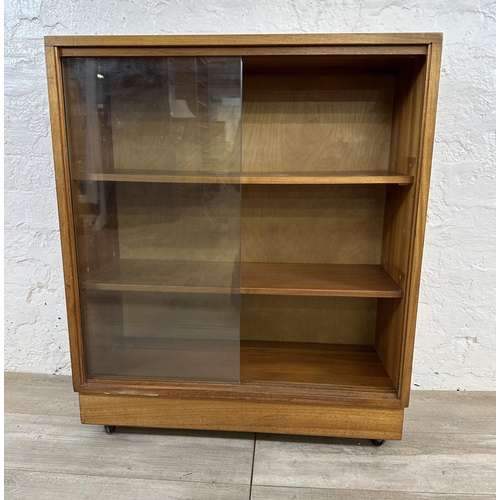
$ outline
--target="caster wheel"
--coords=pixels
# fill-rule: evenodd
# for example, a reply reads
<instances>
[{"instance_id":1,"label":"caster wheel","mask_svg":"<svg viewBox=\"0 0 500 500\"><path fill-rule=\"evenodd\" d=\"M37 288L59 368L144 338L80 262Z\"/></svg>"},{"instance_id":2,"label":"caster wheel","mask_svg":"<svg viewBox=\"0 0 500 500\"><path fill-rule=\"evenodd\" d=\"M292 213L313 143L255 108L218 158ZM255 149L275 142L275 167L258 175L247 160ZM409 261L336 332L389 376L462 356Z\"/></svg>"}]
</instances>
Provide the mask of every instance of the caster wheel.
<instances>
[{"instance_id":1,"label":"caster wheel","mask_svg":"<svg viewBox=\"0 0 500 500\"><path fill-rule=\"evenodd\" d=\"M373 439L371 441L374 446L378 447L382 446L385 442L387 440L383 440Z\"/></svg>"},{"instance_id":2,"label":"caster wheel","mask_svg":"<svg viewBox=\"0 0 500 500\"><path fill-rule=\"evenodd\" d=\"M116 426L112 426L106 425L104 426L106 434L108 434L109 435L114 433L116 429Z\"/></svg>"}]
</instances>

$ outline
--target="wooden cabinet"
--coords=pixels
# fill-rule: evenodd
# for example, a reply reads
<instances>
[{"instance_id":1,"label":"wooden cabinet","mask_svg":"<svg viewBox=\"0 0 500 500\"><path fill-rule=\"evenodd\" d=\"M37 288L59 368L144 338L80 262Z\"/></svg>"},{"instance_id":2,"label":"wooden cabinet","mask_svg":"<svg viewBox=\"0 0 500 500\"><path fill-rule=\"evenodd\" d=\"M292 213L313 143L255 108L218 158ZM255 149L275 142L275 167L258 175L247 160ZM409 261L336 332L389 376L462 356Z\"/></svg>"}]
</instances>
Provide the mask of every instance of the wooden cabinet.
<instances>
[{"instance_id":1,"label":"wooden cabinet","mask_svg":"<svg viewBox=\"0 0 500 500\"><path fill-rule=\"evenodd\" d=\"M74 389L79 392L82 423L269 432L384 439L401 439L404 409L408 404L440 65L442 34L46 37L45 42Z\"/></svg>"}]
</instances>

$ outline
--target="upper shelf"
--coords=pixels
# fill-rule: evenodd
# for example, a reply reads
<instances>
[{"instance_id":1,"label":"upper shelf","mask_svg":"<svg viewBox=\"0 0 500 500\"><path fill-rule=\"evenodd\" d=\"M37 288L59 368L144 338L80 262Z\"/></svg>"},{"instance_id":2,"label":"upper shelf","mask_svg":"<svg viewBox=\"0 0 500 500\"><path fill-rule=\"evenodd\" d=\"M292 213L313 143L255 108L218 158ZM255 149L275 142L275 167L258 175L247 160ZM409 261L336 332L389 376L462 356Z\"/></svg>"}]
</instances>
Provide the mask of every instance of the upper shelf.
<instances>
[{"instance_id":1,"label":"upper shelf","mask_svg":"<svg viewBox=\"0 0 500 500\"><path fill-rule=\"evenodd\" d=\"M320 296L392 298L403 297L403 291L380 265L324 264L269 263L243 263L241 271L241 294Z\"/></svg>"},{"instance_id":2,"label":"upper shelf","mask_svg":"<svg viewBox=\"0 0 500 500\"><path fill-rule=\"evenodd\" d=\"M121 182L177 183L213 183L236 184L305 184L309 185L318 184L330 185L335 184L395 184L406 185L413 184L415 178L411 175L392 172L385 170L362 171L310 172L244 172L226 173L173 171L117 170L109 173L77 173L73 175L73 180Z\"/></svg>"},{"instance_id":3,"label":"upper shelf","mask_svg":"<svg viewBox=\"0 0 500 500\"><path fill-rule=\"evenodd\" d=\"M83 282L82 287L85 289L115 291L150 292L203 293L235 293L239 283L234 282L238 275L237 265L225 262L207 262L201 261L197 262L189 261L183 262L175 261L144 259L121 259L97 272Z\"/></svg>"},{"instance_id":4,"label":"upper shelf","mask_svg":"<svg viewBox=\"0 0 500 500\"><path fill-rule=\"evenodd\" d=\"M238 264L221 262L189 262L124 259L98 272L83 283L83 289L117 291L196 293L231 293L277 295L389 298L403 298L403 291L380 265L293 264L285 263L241 263L241 286Z\"/></svg>"}]
</instances>

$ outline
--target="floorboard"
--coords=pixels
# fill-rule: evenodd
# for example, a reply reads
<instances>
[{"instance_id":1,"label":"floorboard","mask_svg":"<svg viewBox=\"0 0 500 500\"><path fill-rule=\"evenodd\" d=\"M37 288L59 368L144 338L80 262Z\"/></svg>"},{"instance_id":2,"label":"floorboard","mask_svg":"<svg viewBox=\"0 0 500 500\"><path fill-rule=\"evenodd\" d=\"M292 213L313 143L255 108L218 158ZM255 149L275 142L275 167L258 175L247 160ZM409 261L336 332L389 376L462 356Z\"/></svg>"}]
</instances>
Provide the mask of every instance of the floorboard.
<instances>
[{"instance_id":1,"label":"floorboard","mask_svg":"<svg viewBox=\"0 0 500 500\"><path fill-rule=\"evenodd\" d=\"M375 491L371 490L345 490L314 488L295 488L260 486L253 486L252 491L251 500L492 500L496 497L493 495L473 495L451 494L422 493L406 492Z\"/></svg>"},{"instance_id":2,"label":"floorboard","mask_svg":"<svg viewBox=\"0 0 500 500\"><path fill-rule=\"evenodd\" d=\"M129 500L183 500L192 499L215 500L249 500L249 485L232 485L216 483L206 483L179 481L146 480L129 478L121 478L85 475L59 474L19 471L6 471L5 476L5 498L9 500L97 500L112 500L116 499Z\"/></svg>"},{"instance_id":3,"label":"floorboard","mask_svg":"<svg viewBox=\"0 0 500 500\"><path fill-rule=\"evenodd\" d=\"M57 376L21 373L6 372L4 376L5 391L4 396L4 404L5 412L25 414L66 416L79 417L78 395L73 390L70 377L58 375Z\"/></svg>"},{"instance_id":4,"label":"floorboard","mask_svg":"<svg viewBox=\"0 0 500 500\"><path fill-rule=\"evenodd\" d=\"M294 436L284 438L280 436L259 435L256 444L253 484L257 486L274 486L300 488L314 488L412 492L417 493L467 495L481 494L488 495L495 493L495 436L491 433L471 433L458 431L458 422L453 426L453 411L450 407L450 416L444 418L452 432L447 432L447 425L438 417L433 421L427 417L428 429L412 432L405 429L402 442L388 442L380 448L373 447L369 441L337 439L313 438ZM426 414L431 410L424 404L415 403L409 427L418 420L418 413ZM481 407L469 408L468 413L471 419L481 412Z\"/></svg>"},{"instance_id":5,"label":"floorboard","mask_svg":"<svg viewBox=\"0 0 500 500\"><path fill-rule=\"evenodd\" d=\"M79 423L77 396L73 393L70 377L9 373L5 377L5 498L10 499L132 499L244 499L250 496L254 435L246 434L119 428L113 436L107 436L101 426L85 426ZM365 440L330 439L289 436L257 435L251 495L252 500L369 500L452 500L493 499L495 488L495 394L491 392L470 392L414 391L407 414L402 442L388 442L378 449Z\"/></svg>"},{"instance_id":6,"label":"floorboard","mask_svg":"<svg viewBox=\"0 0 500 500\"><path fill-rule=\"evenodd\" d=\"M405 432L435 432L456 433L468 435L473 434L485 434L494 435L496 431L496 402L495 393L484 391L463 392L449 391L412 391L410 405L405 412Z\"/></svg>"},{"instance_id":7,"label":"floorboard","mask_svg":"<svg viewBox=\"0 0 500 500\"><path fill-rule=\"evenodd\" d=\"M120 428L111 437L105 434L102 426L89 426L81 425L78 418L73 417L6 413L5 418L5 467L14 470L32 470L48 473L83 474L110 477L127 477L141 479L153 479L235 484L249 484L252 465L254 434L246 434L203 432L192 432L169 430Z\"/></svg>"}]
</instances>

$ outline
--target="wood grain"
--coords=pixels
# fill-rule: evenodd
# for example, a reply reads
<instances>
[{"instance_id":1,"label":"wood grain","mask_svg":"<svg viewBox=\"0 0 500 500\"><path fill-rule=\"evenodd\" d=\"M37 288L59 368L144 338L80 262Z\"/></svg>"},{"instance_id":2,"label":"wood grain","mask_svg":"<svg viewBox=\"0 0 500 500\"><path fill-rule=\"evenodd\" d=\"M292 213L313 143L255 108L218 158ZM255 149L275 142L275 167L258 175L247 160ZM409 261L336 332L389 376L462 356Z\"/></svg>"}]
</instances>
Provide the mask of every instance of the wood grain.
<instances>
[{"instance_id":1,"label":"wood grain","mask_svg":"<svg viewBox=\"0 0 500 500\"><path fill-rule=\"evenodd\" d=\"M71 200L71 192L68 161L68 147L66 133L66 124L64 112L64 105L62 75L58 49L47 45L46 50L46 60L51 128L58 208L65 289L68 326L73 383L74 389L78 392L84 380L83 352L78 285L78 267L76 255L74 221Z\"/></svg>"},{"instance_id":2,"label":"wood grain","mask_svg":"<svg viewBox=\"0 0 500 500\"><path fill-rule=\"evenodd\" d=\"M283 404L275 403L258 403L250 401L207 400L199 399L172 399L152 397L88 395L80 394L80 404L82 423L123 425L128 426L163 427L187 429L227 430L238 431L245 429L255 432L271 432L287 434L308 434L320 436L361 437L371 438L375 436L390 439L401 439L403 416L403 410L389 410L312 405Z\"/></svg>"},{"instance_id":3,"label":"wood grain","mask_svg":"<svg viewBox=\"0 0 500 500\"><path fill-rule=\"evenodd\" d=\"M108 267L95 274L82 285L84 289L95 290L145 292L208 293L217 293L222 294L239 293L239 265L225 262L183 261L123 259L118 264Z\"/></svg>"},{"instance_id":4,"label":"wood grain","mask_svg":"<svg viewBox=\"0 0 500 500\"><path fill-rule=\"evenodd\" d=\"M359 45L364 46L385 44L389 45L424 45L430 43L442 43L443 33L427 33L374 33L368 34L364 33L348 34L308 34L304 35L290 34L255 35L147 35L69 36L44 36L45 45L68 46L84 46L88 47L111 46L123 47L132 46L144 46L148 47L161 46L199 46L203 47L216 46L291 46L310 45L310 51L314 53L314 45Z\"/></svg>"},{"instance_id":5,"label":"wood grain","mask_svg":"<svg viewBox=\"0 0 500 500\"><path fill-rule=\"evenodd\" d=\"M259 46L242 48L229 46L225 47L212 46L212 47L80 47L61 47L61 56L66 57L218 57L263 56L267 57L274 56L286 57L291 56L304 56L311 55L311 47L305 46L296 46L292 47L282 46L269 47ZM362 56L419 56L426 55L428 48L427 44L401 46L389 45L357 46L353 45L340 46L330 45L316 46L313 51L316 56L339 56L343 57Z\"/></svg>"},{"instance_id":6,"label":"wood grain","mask_svg":"<svg viewBox=\"0 0 500 500\"><path fill-rule=\"evenodd\" d=\"M408 171L415 174L416 181L413 185L396 189L389 185L387 191L386 212L381 261L383 266L405 291L406 297L401 303L391 302L379 302L376 343L377 349L393 381L399 388L399 392L405 405L409 405L409 395L411 379L411 365L414 344L420 275L426 216L422 214L422 210L426 211L431 165L431 158L429 153L424 157L422 152L432 148L437 100L437 89L439 81L440 45L436 56L432 57L432 48L426 64L418 61L408 64L399 77L398 91L395 107L393 143L391 147L391 164L393 168L406 162ZM426 120L431 120L430 128L426 126Z\"/></svg>"},{"instance_id":7,"label":"wood grain","mask_svg":"<svg viewBox=\"0 0 500 500\"><path fill-rule=\"evenodd\" d=\"M246 185L242 189L241 252L242 262L314 263L321 264L380 264L380 256L384 218L385 186L256 186Z\"/></svg>"},{"instance_id":8,"label":"wood grain","mask_svg":"<svg viewBox=\"0 0 500 500\"><path fill-rule=\"evenodd\" d=\"M89 378L80 390L80 394L97 395L122 395L176 398L193 398L217 400L240 400L260 402L311 404L321 404L346 407L358 406L359 407L396 410L403 409L395 390L364 388L358 387L352 388L309 384L304 392L304 384L264 384L248 382L241 384L203 381L146 379L101 377L97 378Z\"/></svg>"},{"instance_id":9,"label":"wood grain","mask_svg":"<svg viewBox=\"0 0 500 500\"><path fill-rule=\"evenodd\" d=\"M398 164L406 164L406 171L415 173L419 167L418 158L418 149L420 141L420 131L422 120L422 106L420 105L424 91L425 60L407 63L398 76L398 90L395 97L395 110L393 124L393 134L391 146L391 166ZM390 275L406 290L408 270L410 265L409 258L414 233L412 229L414 217L415 202L419 179L414 185L395 190L388 186L387 193L381 263ZM404 322L405 301L398 303L389 303L379 304L376 346L395 384L399 383L400 377L402 344L405 333L403 326Z\"/></svg>"},{"instance_id":10,"label":"wood grain","mask_svg":"<svg viewBox=\"0 0 500 500\"><path fill-rule=\"evenodd\" d=\"M432 44L431 49L425 83L426 91L423 100L423 118L421 126L421 140L419 153L421 168L414 224L414 238L412 242L410 254L411 263L408 275L408 287L410 294L407 312L406 334L403 341L402 351L400 394L401 399L407 406L409 403L414 346L421 272L430 181L438 96L442 48L441 44Z\"/></svg>"},{"instance_id":11,"label":"wood grain","mask_svg":"<svg viewBox=\"0 0 500 500\"><path fill-rule=\"evenodd\" d=\"M248 381L266 383L301 383L383 389L393 389L392 383L385 370L376 351L370 346L339 345L286 342L268 342L242 341L240 361L241 367L241 379L243 383Z\"/></svg>"},{"instance_id":12,"label":"wood grain","mask_svg":"<svg viewBox=\"0 0 500 500\"><path fill-rule=\"evenodd\" d=\"M89 376L175 380L180 379L234 382L240 380L242 384L296 384L296 390L305 390L305 385L314 385L335 390L355 389L384 392L393 392L394 388L376 351L370 346L364 346L283 342L239 341L236 335L233 341L166 339L149 344L142 340L134 344L123 342L108 350L100 363L94 362Z\"/></svg>"},{"instance_id":13,"label":"wood grain","mask_svg":"<svg viewBox=\"0 0 500 500\"><path fill-rule=\"evenodd\" d=\"M302 172L286 172L270 173L266 172L224 173L168 171L149 171L141 169L131 170L115 170L110 173L79 173L73 176L73 180L81 180L111 182L138 182L161 183L216 183L239 184L307 184L397 184L404 185L413 183L415 178L411 175L381 170L376 171Z\"/></svg>"},{"instance_id":14,"label":"wood grain","mask_svg":"<svg viewBox=\"0 0 500 500\"><path fill-rule=\"evenodd\" d=\"M379 170L388 169L394 85L394 78L389 75L379 75L305 74L244 74L242 125L242 171L280 172L285 170L304 172L308 171L363 170Z\"/></svg>"},{"instance_id":15,"label":"wood grain","mask_svg":"<svg viewBox=\"0 0 500 500\"><path fill-rule=\"evenodd\" d=\"M372 265L301 264L271 263L243 263L241 269L241 294L248 294L320 296L345 297L358 297L401 298L404 294L399 287L380 266Z\"/></svg>"},{"instance_id":16,"label":"wood grain","mask_svg":"<svg viewBox=\"0 0 500 500\"><path fill-rule=\"evenodd\" d=\"M240 266L234 263L194 261L170 261L123 259L118 264L110 266L95 274L82 284L84 289L95 290L145 292L210 293L224 293L346 297L399 298L403 297L403 292L384 270L381 266L373 265L299 264L271 263L241 263L241 283L239 287L240 273Z\"/></svg>"}]
</instances>

